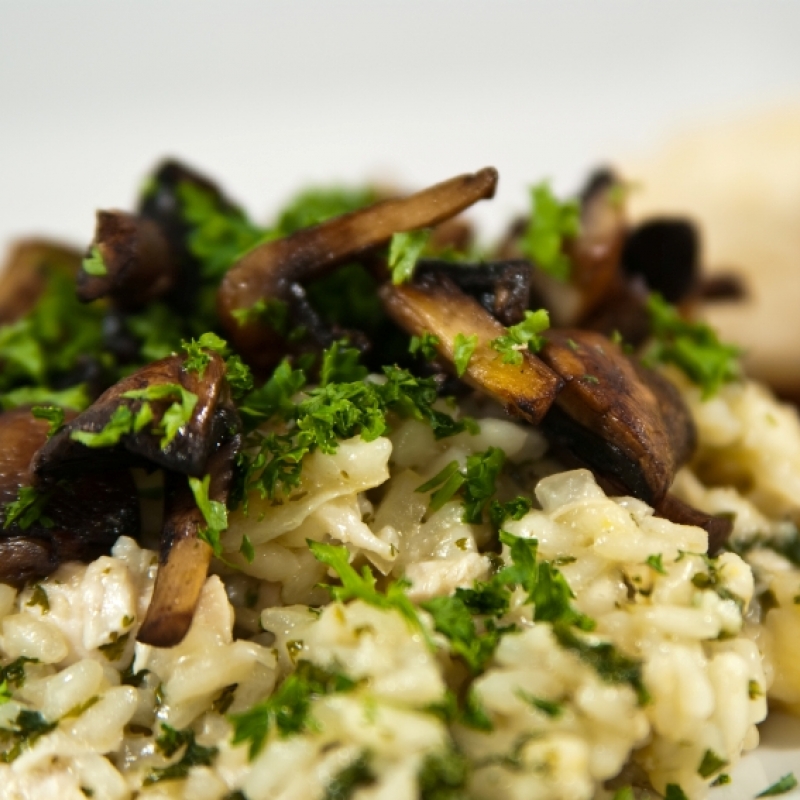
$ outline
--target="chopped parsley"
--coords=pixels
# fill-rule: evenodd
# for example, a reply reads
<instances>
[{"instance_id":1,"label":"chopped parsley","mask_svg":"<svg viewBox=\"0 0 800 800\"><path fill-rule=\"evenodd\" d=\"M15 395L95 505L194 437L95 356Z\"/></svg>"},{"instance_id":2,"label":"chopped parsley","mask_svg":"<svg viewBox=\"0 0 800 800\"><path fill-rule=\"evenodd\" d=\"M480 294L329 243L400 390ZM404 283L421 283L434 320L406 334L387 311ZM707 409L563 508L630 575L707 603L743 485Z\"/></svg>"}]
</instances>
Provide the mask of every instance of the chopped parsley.
<instances>
[{"instance_id":1,"label":"chopped parsley","mask_svg":"<svg viewBox=\"0 0 800 800\"><path fill-rule=\"evenodd\" d=\"M695 383L701 388L703 398L707 399L715 394L722 384L740 378L739 359L741 352L737 347L721 343L713 329L706 324L683 319L676 308L668 303L658 293L651 293L647 303L654 340L644 357L645 364L668 363L676 365Z\"/></svg>"},{"instance_id":2,"label":"chopped parsley","mask_svg":"<svg viewBox=\"0 0 800 800\"><path fill-rule=\"evenodd\" d=\"M646 560L646 565L660 574L666 575L667 571L663 565L663 555L660 553L649 556Z\"/></svg>"},{"instance_id":3,"label":"chopped parsley","mask_svg":"<svg viewBox=\"0 0 800 800\"><path fill-rule=\"evenodd\" d=\"M416 492L428 492L435 489L431 496L429 508L433 511L437 511L459 491L463 488L464 522L476 524L483 522L483 512L495 492L495 484L505 462L505 454L500 448L490 447L484 452L467 457L465 470L462 472L457 461L451 462L430 480L417 487Z\"/></svg>"},{"instance_id":4,"label":"chopped parsley","mask_svg":"<svg viewBox=\"0 0 800 800\"><path fill-rule=\"evenodd\" d=\"M357 599L375 607L387 610L396 610L412 626L428 636L413 603L408 597L405 591L408 585L405 581L390 582L383 593L376 588L376 580L369 567L365 565L360 575L349 562L349 552L347 548L308 540L309 548L316 559L335 571L341 582L341 586L326 585L334 600L341 602Z\"/></svg>"},{"instance_id":5,"label":"chopped parsley","mask_svg":"<svg viewBox=\"0 0 800 800\"><path fill-rule=\"evenodd\" d=\"M288 333L289 323L289 308L286 302L276 298L265 299L259 298L250 307L235 309L231 312L238 325L242 326L257 321L264 323L279 335L284 336Z\"/></svg>"},{"instance_id":6,"label":"chopped parsley","mask_svg":"<svg viewBox=\"0 0 800 800\"><path fill-rule=\"evenodd\" d=\"M532 213L531 218L520 244L524 254L546 273L559 280L566 281L570 276L571 264L563 249L564 240L578 236L580 223L580 214L577 202L573 201L561 202L553 195L547 183L543 182L531 188Z\"/></svg>"},{"instance_id":7,"label":"chopped parsley","mask_svg":"<svg viewBox=\"0 0 800 800\"><path fill-rule=\"evenodd\" d=\"M200 264L202 277L206 280L217 281L245 253L256 245L270 237L269 233L250 222L242 211L224 202L214 191L186 179L177 185L177 194L181 207L181 215L190 228L187 240L188 249Z\"/></svg>"},{"instance_id":8,"label":"chopped parsley","mask_svg":"<svg viewBox=\"0 0 800 800\"><path fill-rule=\"evenodd\" d=\"M328 784L324 793L322 800L349 800L357 789L374 784L376 779L371 767L371 759L368 751L364 751L353 761L337 773Z\"/></svg>"},{"instance_id":9,"label":"chopped parsley","mask_svg":"<svg viewBox=\"0 0 800 800\"><path fill-rule=\"evenodd\" d=\"M0 683L0 706L4 705L10 701L12 696L11 691L7 679L3 679Z\"/></svg>"},{"instance_id":10,"label":"chopped parsley","mask_svg":"<svg viewBox=\"0 0 800 800\"><path fill-rule=\"evenodd\" d=\"M495 528L499 530L507 519L517 521L523 518L532 509L532 501L525 497L519 496L505 503L501 503L494 499L489 506L489 518Z\"/></svg>"},{"instance_id":11,"label":"chopped parsley","mask_svg":"<svg viewBox=\"0 0 800 800\"><path fill-rule=\"evenodd\" d=\"M0 668L0 680L4 683L18 688L23 686L26 678L25 671L25 664L30 663L37 663L37 659L31 658L25 656L21 656L8 664Z\"/></svg>"},{"instance_id":12,"label":"chopped parsley","mask_svg":"<svg viewBox=\"0 0 800 800\"><path fill-rule=\"evenodd\" d=\"M792 790L798 785L798 781L793 773L787 773L776 782L755 796L758 798L763 797L774 796L784 794Z\"/></svg>"},{"instance_id":13,"label":"chopped parsley","mask_svg":"<svg viewBox=\"0 0 800 800\"><path fill-rule=\"evenodd\" d=\"M93 244L89 256L83 259L82 264L82 268L85 273L94 276L104 276L108 274L107 267L98 247Z\"/></svg>"},{"instance_id":14,"label":"chopped parsley","mask_svg":"<svg viewBox=\"0 0 800 800\"><path fill-rule=\"evenodd\" d=\"M546 700L535 696L521 689L517 689L516 694L519 698L532 707L540 711L550 718L557 718L562 715L564 708L562 703Z\"/></svg>"},{"instance_id":15,"label":"chopped parsley","mask_svg":"<svg viewBox=\"0 0 800 800\"><path fill-rule=\"evenodd\" d=\"M52 405L80 411L86 408L90 402L86 384L81 383L64 390L55 390L44 387L21 387L11 390L0 395L0 406L6 410L28 405Z\"/></svg>"},{"instance_id":16,"label":"chopped parsley","mask_svg":"<svg viewBox=\"0 0 800 800\"><path fill-rule=\"evenodd\" d=\"M18 491L16 500L5 505L3 509L5 517L3 523L4 528L16 525L23 530L30 528L35 522L47 527L52 527L53 521L44 512L50 497L50 492L41 490L33 486L21 486Z\"/></svg>"},{"instance_id":17,"label":"chopped parsley","mask_svg":"<svg viewBox=\"0 0 800 800\"><path fill-rule=\"evenodd\" d=\"M496 338L490 342L490 346L501 354L503 363L509 364L520 365L523 359L522 351L526 349L530 352L538 352L547 341L539 334L550 327L549 313L543 309L535 311L526 310L524 320L507 328L507 334Z\"/></svg>"},{"instance_id":18,"label":"chopped parsley","mask_svg":"<svg viewBox=\"0 0 800 800\"><path fill-rule=\"evenodd\" d=\"M461 657L473 674L480 674L493 655L502 634L492 625L488 625L485 632L480 635L477 631L475 621L470 610L462 599L458 595L436 597L421 603L422 608L432 615L436 631L447 637L453 654Z\"/></svg>"},{"instance_id":19,"label":"chopped parsley","mask_svg":"<svg viewBox=\"0 0 800 800\"><path fill-rule=\"evenodd\" d=\"M232 744L249 743L249 756L251 760L260 752L272 730L282 737L299 733L309 728L311 724L309 715L311 703L316 697L351 691L357 687L358 683L340 672L324 669L304 660L300 660L295 669L268 698L258 703L246 712L229 717L234 729Z\"/></svg>"},{"instance_id":20,"label":"chopped parsley","mask_svg":"<svg viewBox=\"0 0 800 800\"><path fill-rule=\"evenodd\" d=\"M463 800L466 796L467 784L469 776L469 762L461 753L454 749L444 751L428 753L423 761L417 776L419 796L420 800Z\"/></svg>"},{"instance_id":21,"label":"chopped parsley","mask_svg":"<svg viewBox=\"0 0 800 800\"><path fill-rule=\"evenodd\" d=\"M669 783L666 787L665 795L664 796L665 800L689 800L689 799L679 784Z\"/></svg>"},{"instance_id":22,"label":"chopped parsley","mask_svg":"<svg viewBox=\"0 0 800 800\"><path fill-rule=\"evenodd\" d=\"M470 361L478 343L478 335L474 334L467 336L462 333L457 333L453 343L453 360L458 377L462 377L466 371Z\"/></svg>"},{"instance_id":23,"label":"chopped parsley","mask_svg":"<svg viewBox=\"0 0 800 800\"><path fill-rule=\"evenodd\" d=\"M73 430L70 434L70 438L92 448L110 447L119 443L123 436L127 435L134 430L134 414L128 406L120 405L114 411L108 421L100 431L91 431Z\"/></svg>"},{"instance_id":24,"label":"chopped parsley","mask_svg":"<svg viewBox=\"0 0 800 800\"><path fill-rule=\"evenodd\" d=\"M362 381L367 375L368 371L360 362L360 351L355 348L349 347L347 341L337 341L323 352L320 374L320 386L324 387L334 383Z\"/></svg>"},{"instance_id":25,"label":"chopped parsley","mask_svg":"<svg viewBox=\"0 0 800 800\"><path fill-rule=\"evenodd\" d=\"M65 414L64 408L51 405L49 406L34 406L31 410L32 415L38 419L43 419L49 421L48 438L52 437L64 424Z\"/></svg>"},{"instance_id":26,"label":"chopped parsley","mask_svg":"<svg viewBox=\"0 0 800 800\"><path fill-rule=\"evenodd\" d=\"M232 353L227 341L212 332L205 332L197 340L193 339L181 342L181 346L186 354L184 369L197 372L201 378L211 359L209 351L215 352L225 360L226 378L234 399L238 400L253 389L253 377L251 371L238 355Z\"/></svg>"},{"instance_id":27,"label":"chopped parsley","mask_svg":"<svg viewBox=\"0 0 800 800\"><path fill-rule=\"evenodd\" d=\"M410 281L419 258L426 246L431 232L427 229L396 233L392 237L389 248L388 264L393 284L398 285Z\"/></svg>"},{"instance_id":28,"label":"chopped parsley","mask_svg":"<svg viewBox=\"0 0 800 800\"><path fill-rule=\"evenodd\" d=\"M643 705L649 702L650 695L643 681L641 663L622 654L612 643L604 641L592 641L575 633L573 629L558 621L552 628L557 640L562 647L575 653L587 664L593 668L601 679L608 683L628 683L636 693L639 704ZM669 797L669 787L666 795Z\"/></svg>"},{"instance_id":29,"label":"chopped parsley","mask_svg":"<svg viewBox=\"0 0 800 800\"><path fill-rule=\"evenodd\" d=\"M161 732L156 741L156 747L166 758L171 758L184 748L182 755L177 761L165 767L155 768L144 778L143 786L149 786L167 780L183 779L188 776L190 768L194 766L210 766L219 751L216 747L207 747L200 745L196 742L196 734L190 729L178 730L162 722Z\"/></svg>"},{"instance_id":30,"label":"chopped parsley","mask_svg":"<svg viewBox=\"0 0 800 800\"><path fill-rule=\"evenodd\" d=\"M635 800L635 797L633 789L631 786L625 786L618 789L613 796L612 800Z\"/></svg>"},{"instance_id":31,"label":"chopped parsley","mask_svg":"<svg viewBox=\"0 0 800 800\"><path fill-rule=\"evenodd\" d=\"M429 332L423 332L421 336L412 336L409 345L408 350L411 355L421 355L424 360L428 361L432 361L438 356L437 348L440 343L440 338L436 335Z\"/></svg>"},{"instance_id":32,"label":"chopped parsley","mask_svg":"<svg viewBox=\"0 0 800 800\"><path fill-rule=\"evenodd\" d=\"M210 499L209 494L210 475L206 475L202 480L194 477L188 477L189 484L196 503L204 518L206 527L198 531L198 538L208 544L217 557L222 556L222 546L220 538L222 531L226 530L228 526L227 509L225 503Z\"/></svg>"},{"instance_id":33,"label":"chopped parsley","mask_svg":"<svg viewBox=\"0 0 800 800\"><path fill-rule=\"evenodd\" d=\"M21 709L13 721L14 729L3 728L2 732L10 734L14 743L11 748L0 755L0 760L9 763L15 760L25 750L29 749L42 736L54 730L58 723L47 721L40 712L25 709Z\"/></svg>"},{"instance_id":34,"label":"chopped parsley","mask_svg":"<svg viewBox=\"0 0 800 800\"><path fill-rule=\"evenodd\" d=\"M26 603L26 606L31 607L38 606L44 615L50 611L50 602L45 588L39 583L38 583L33 586L31 595L29 599Z\"/></svg>"},{"instance_id":35,"label":"chopped parsley","mask_svg":"<svg viewBox=\"0 0 800 800\"><path fill-rule=\"evenodd\" d=\"M295 488L300 480L303 458L318 449L328 455L336 452L339 441L359 434L366 441L371 441L389 431L387 413L393 412L427 422L437 439L467 430L468 424L434 408L438 397L435 380L427 378L417 378L407 371L393 366L383 367L385 382L359 381L332 383L311 389L295 403L291 397L304 386L306 378L302 370L293 370L285 361L265 385L246 397L240 412L257 420L279 414L288 425L287 433L253 434L256 438L248 442L256 452L240 459L241 483L246 490L255 490L272 499L280 492Z\"/></svg>"},{"instance_id":36,"label":"chopped parsley","mask_svg":"<svg viewBox=\"0 0 800 800\"><path fill-rule=\"evenodd\" d=\"M292 199L280 213L276 227L281 235L288 235L298 230L319 224L331 218L363 208L376 202L378 198L373 188L325 187L306 189Z\"/></svg>"},{"instance_id":37,"label":"chopped parsley","mask_svg":"<svg viewBox=\"0 0 800 800\"><path fill-rule=\"evenodd\" d=\"M704 778L708 778L728 766L729 762L717 754L712 749L706 750L700 763L697 769L698 774Z\"/></svg>"}]
</instances>

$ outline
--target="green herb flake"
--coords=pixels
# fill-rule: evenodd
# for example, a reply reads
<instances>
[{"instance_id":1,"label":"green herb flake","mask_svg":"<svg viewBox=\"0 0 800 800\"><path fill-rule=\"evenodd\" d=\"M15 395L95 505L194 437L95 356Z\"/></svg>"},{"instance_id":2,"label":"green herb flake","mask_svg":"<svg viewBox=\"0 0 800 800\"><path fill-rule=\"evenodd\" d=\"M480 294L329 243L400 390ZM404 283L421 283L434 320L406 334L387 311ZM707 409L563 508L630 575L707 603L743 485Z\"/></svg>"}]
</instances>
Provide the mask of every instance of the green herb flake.
<instances>
[{"instance_id":1,"label":"green herb flake","mask_svg":"<svg viewBox=\"0 0 800 800\"><path fill-rule=\"evenodd\" d=\"M12 696L11 690L7 679L4 678L0 684L0 706L4 705L10 701Z\"/></svg>"},{"instance_id":2,"label":"green herb flake","mask_svg":"<svg viewBox=\"0 0 800 800\"><path fill-rule=\"evenodd\" d=\"M731 784L732 780L730 775L726 773L721 773L710 785L713 787L721 786Z\"/></svg>"},{"instance_id":3,"label":"green herb flake","mask_svg":"<svg viewBox=\"0 0 800 800\"><path fill-rule=\"evenodd\" d=\"M525 497L519 496L505 503L495 500L492 501L489 507L489 517L492 524L495 528L499 530L507 519L517 521L523 518L532 509L532 501Z\"/></svg>"},{"instance_id":4,"label":"green herb flake","mask_svg":"<svg viewBox=\"0 0 800 800\"><path fill-rule=\"evenodd\" d=\"M659 574L666 575L667 571L663 565L663 555L660 553L651 555L645 560L646 565Z\"/></svg>"},{"instance_id":5,"label":"green herb flake","mask_svg":"<svg viewBox=\"0 0 800 800\"><path fill-rule=\"evenodd\" d=\"M462 800L467 796L466 792L469 775L469 762L461 753L454 749L450 749L440 752L428 753L422 763L417 776L419 796L420 800Z\"/></svg>"},{"instance_id":6,"label":"green herb flake","mask_svg":"<svg viewBox=\"0 0 800 800\"><path fill-rule=\"evenodd\" d=\"M798 785L798 781L793 773L787 773L776 782L755 796L758 798L763 797L774 796L784 794L792 790Z\"/></svg>"},{"instance_id":7,"label":"green herb flake","mask_svg":"<svg viewBox=\"0 0 800 800\"><path fill-rule=\"evenodd\" d=\"M103 653L104 657L111 662L117 661L123 654L126 646L130 638L130 633L125 633L120 635L116 632L112 632L111 641L98 647L98 650Z\"/></svg>"},{"instance_id":8,"label":"green herb flake","mask_svg":"<svg viewBox=\"0 0 800 800\"><path fill-rule=\"evenodd\" d=\"M654 340L644 357L645 363L651 365L657 363L672 363L681 369L691 381L701 387L703 400L713 396L724 383L740 378L739 358L741 351L737 347L721 343L713 329L706 324L683 319L677 309L656 293L651 293L647 303Z\"/></svg>"},{"instance_id":9,"label":"green herb flake","mask_svg":"<svg viewBox=\"0 0 800 800\"><path fill-rule=\"evenodd\" d=\"M635 797L633 789L631 786L625 786L616 790L615 794L613 796L612 800L635 800Z\"/></svg>"},{"instance_id":10,"label":"green herb flake","mask_svg":"<svg viewBox=\"0 0 800 800\"><path fill-rule=\"evenodd\" d=\"M580 659L593 668L601 679L608 683L628 683L636 693L639 704L644 705L651 699L643 680L641 663L622 654L612 643L603 641L592 641L576 634L572 628L562 622L556 622L553 626L553 632L557 640L562 647L575 653Z\"/></svg>"},{"instance_id":11,"label":"green herb flake","mask_svg":"<svg viewBox=\"0 0 800 800\"><path fill-rule=\"evenodd\" d=\"M30 749L39 738L54 730L57 726L58 722L50 722L39 712L22 708L12 723L16 727L12 730L6 729L4 730L13 737L14 742L11 749L2 754L2 760L8 763L13 761L25 750Z\"/></svg>"},{"instance_id":12,"label":"green herb flake","mask_svg":"<svg viewBox=\"0 0 800 800\"><path fill-rule=\"evenodd\" d=\"M376 202L378 198L376 191L369 187L350 187L334 186L332 187L316 187L304 190L289 202L280 213L276 226L282 235L288 235L298 230L318 224L332 218L361 209Z\"/></svg>"},{"instance_id":13,"label":"green herb flake","mask_svg":"<svg viewBox=\"0 0 800 800\"><path fill-rule=\"evenodd\" d=\"M377 589L375 578L370 569L365 564L360 575L349 563L349 553L348 548L307 540L309 548L316 559L335 571L341 582L341 586L326 586L335 600L339 602L346 602L353 599L359 599L368 604L385 610L395 610L406 619L410 626L420 631L427 638L427 633L419 618L416 608L405 592L408 584L402 580L389 583L383 593Z\"/></svg>"},{"instance_id":14,"label":"green herb flake","mask_svg":"<svg viewBox=\"0 0 800 800\"><path fill-rule=\"evenodd\" d=\"M421 336L412 336L409 345L408 350L411 355L421 355L423 359L429 362L434 360L438 354L437 348L441 342L438 336L429 332L423 332Z\"/></svg>"},{"instance_id":15,"label":"green herb flake","mask_svg":"<svg viewBox=\"0 0 800 800\"><path fill-rule=\"evenodd\" d=\"M164 412L157 427L162 436L160 443L162 449L166 448L175 438L181 429L189 423L199 397L179 384L169 383L151 385L144 389L127 391L121 395L126 399L141 400L147 402L155 401L174 400ZM129 431L133 429L138 420L131 420ZM126 407L121 406L115 410L115 414L121 409Z\"/></svg>"},{"instance_id":16,"label":"green herb flake","mask_svg":"<svg viewBox=\"0 0 800 800\"><path fill-rule=\"evenodd\" d=\"M728 766L729 762L717 754L712 749L706 750L700 763L697 769L698 774L704 778L708 778Z\"/></svg>"},{"instance_id":17,"label":"green herb flake","mask_svg":"<svg viewBox=\"0 0 800 800\"><path fill-rule=\"evenodd\" d=\"M751 700L754 700L758 698L763 696L764 693L758 681L754 680L750 680L748 683L748 695Z\"/></svg>"},{"instance_id":18,"label":"green herb flake","mask_svg":"<svg viewBox=\"0 0 800 800\"><path fill-rule=\"evenodd\" d=\"M65 414L64 408L50 405L51 406L34 406L31 410L32 415L38 419L43 419L49 421L48 438L52 437L64 424Z\"/></svg>"},{"instance_id":19,"label":"green herb flake","mask_svg":"<svg viewBox=\"0 0 800 800\"><path fill-rule=\"evenodd\" d=\"M371 760L368 752L363 752L347 766L342 769L331 779L326 788L322 800L349 800L359 788L373 785L376 779L371 767Z\"/></svg>"},{"instance_id":20,"label":"green herb flake","mask_svg":"<svg viewBox=\"0 0 800 800\"><path fill-rule=\"evenodd\" d=\"M97 245L93 245L90 251L90 255L82 260L82 270L89 275L96 276L104 276L108 274L108 270L101 253Z\"/></svg>"},{"instance_id":21,"label":"green herb flake","mask_svg":"<svg viewBox=\"0 0 800 800\"><path fill-rule=\"evenodd\" d=\"M196 742L195 733L191 729L177 730L162 722L161 732L156 741L156 746L165 757L172 758L181 748L185 748L179 760L165 767L153 769L144 780L143 785L148 786L167 780L183 779L188 776L190 768L194 766L210 766L219 751L216 747L207 747L200 745Z\"/></svg>"},{"instance_id":22,"label":"green herb flake","mask_svg":"<svg viewBox=\"0 0 800 800\"><path fill-rule=\"evenodd\" d=\"M398 285L410 281L419 258L426 246L431 232L427 228L413 231L396 233L392 236L389 248L388 264L393 284Z\"/></svg>"},{"instance_id":23,"label":"green herb flake","mask_svg":"<svg viewBox=\"0 0 800 800\"><path fill-rule=\"evenodd\" d=\"M209 351L216 352L224 356L228 351L227 342L213 332L205 332L197 340L181 341L181 347L186 355L183 368L188 371L196 372L202 377L211 359Z\"/></svg>"},{"instance_id":24,"label":"green herb flake","mask_svg":"<svg viewBox=\"0 0 800 800\"><path fill-rule=\"evenodd\" d=\"M31 658L25 656L21 656L16 659L7 665L0 667L0 680L6 684L18 688L23 687L26 679L25 668L25 664L30 663L37 663L37 659Z\"/></svg>"},{"instance_id":25,"label":"green herb flake","mask_svg":"<svg viewBox=\"0 0 800 800\"><path fill-rule=\"evenodd\" d=\"M452 461L433 477L416 488L415 491L419 493L429 492L434 490L431 496L429 506L430 510L434 512L443 507L446 502L450 500L466 481L465 477L460 471L460 464L456 461Z\"/></svg>"},{"instance_id":26,"label":"green herb flake","mask_svg":"<svg viewBox=\"0 0 800 800\"><path fill-rule=\"evenodd\" d=\"M481 673L494 653L501 635L495 630L488 630L483 634L478 634L472 614L462 599L457 596L440 596L421 603L421 607L432 615L436 631L447 637L453 654L462 658L474 675Z\"/></svg>"},{"instance_id":27,"label":"green herb flake","mask_svg":"<svg viewBox=\"0 0 800 800\"><path fill-rule=\"evenodd\" d=\"M120 405L114 411L108 421L100 431L90 431L74 430L69 433L71 439L91 448L111 447L119 443L122 437L132 432L134 419L132 411L128 406Z\"/></svg>"},{"instance_id":28,"label":"green herb flake","mask_svg":"<svg viewBox=\"0 0 800 800\"><path fill-rule=\"evenodd\" d=\"M665 796L664 794L665 800L690 800L682 789L680 785L671 783L666 786Z\"/></svg>"},{"instance_id":29,"label":"green herb flake","mask_svg":"<svg viewBox=\"0 0 800 800\"><path fill-rule=\"evenodd\" d=\"M47 527L52 527L53 522L44 512L50 497L50 492L41 490L33 486L21 486L18 491L16 500L10 502L3 508L4 516L3 527L8 528L15 524L23 530L29 529L35 522Z\"/></svg>"},{"instance_id":30,"label":"green herb flake","mask_svg":"<svg viewBox=\"0 0 800 800\"><path fill-rule=\"evenodd\" d=\"M196 503L202 514L206 523L206 528L198 531L198 538L208 544L212 549L215 556L220 557L222 553L222 547L220 535L228 526L227 509L224 503L209 498L210 475L206 475L202 480L194 477L188 477L189 484Z\"/></svg>"},{"instance_id":31,"label":"green herb flake","mask_svg":"<svg viewBox=\"0 0 800 800\"><path fill-rule=\"evenodd\" d=\"M229 717L234 729L232 744L249 743L249 755L250 761L261 751L271 731L275 731L281 738L307 730L313 724L309 714L311 703L316 697L352 691L359 684L340 672L321 668L307 661L301 660L270 697L257 704L246 712Z\"/></svg>"},{"instance_id":32,"label":"green herb flake","mask_svg":"<svg viewBox=\"0 0 800 800\"><path fill-rule=\"evenodd\" d=\"M468 692L465 699L463 708L460 715L460 721L466 726L475 730L486 732L490 732L494 730L494 726L488 713L484 707L476 691L471 688Z\"/></svg>"},{"instance_id":33,"label":"green herb flake","mask_svg":"<svg viewBox=\"0 0 800 800\"><path fill-rule=\"evenodd\" d=\"M33 587L31 595L29 599L26 603L26 606L31 607L37 606L41 608L43 614L49 613L50 609L49 599L45 589L41 584L37 583Z\"/></svg>"},{"instance_id":34,"label":"green herb flake","mask_svg":"<svg viewBox=\"0 0 800 800\"><path fill-rule=\"evenodd\" d=\"M466 371L470 361L478 343L478 338L477 334L466 336L462 333L457 333L453 343L453 362L455 366L458 377L462 377Z\"/></svg>"},{"instance_id":35,"label":"green herb flake","mask_svg":"<svg viewBox=\"0 0 800 800\"><path fill-rule=\"evenodd\" d=\"M520 689L518 689L516 695L527 704L540 711L549 717L554 719L559 717L563 714L564 708L562 703L542 699Z\"/></svg>"},{"instance_id":36,"label":"green herb flake","mask_svg":"<svg viewBox=\"0 0 800 800\"><path fill-rule=\"evenodd\" d=\"M368 373L367 368L360 364L361 351L349 346L346 340L335 342L323 352L320 373L320 386L324 387L334 383L362 381Z\"/></svg>"},{"instance_id":37,"label":"green herb flake","mask_svg":"<svg viewBox=\"0 0 800 800\"><path fill-rule=\"evenodd\" d=\"M520 243L523 253L545 272L558 280L566 281L570 276L571 264L563 249L564 241L579 235L580 214L577 202L573 201L561 202L554 197L546 181L531 188L532 213L531 219Z\"/></svg>"},{"instance_id":38,"label":"green herb flake","mask_svg":"<svg viewBox=\"0 0 800 800\"><path fill-rule=\"evenodd\" d=\"M241 542L239 551L248 563L251 564L255 557L255 550L251 540L246 534L244 534Z\"/></svg>"},{"instance_id":39,"label":"green herb flake","mask_svg":"<svg viewBox=\"0 0 800 800\"><path fill-rule=\"evenodd\" d=\"M464 492L464 504L465 508L464 521L473 524L480 524L483 520L483 512L496 491L496 481L504 465L506 456L502 448L490 447L485 452L468 456L466 466L466 478Z\"/></svg>"},{"instance_id":40,"label":"green herb flake","mask_svg":"<svg viewBox=\"0 0 800 800\"><path fill-rule=\"evenodd\" d=\"M525 310L525 319L516 325L508 327L507 334L491 340L490 346L501 354L503 363L520 365L523 359L522 351L537 352L543 347L546 341L540 334L550 326L549 313L544 308L536 311Z\"/></svg>"}]
</instances>

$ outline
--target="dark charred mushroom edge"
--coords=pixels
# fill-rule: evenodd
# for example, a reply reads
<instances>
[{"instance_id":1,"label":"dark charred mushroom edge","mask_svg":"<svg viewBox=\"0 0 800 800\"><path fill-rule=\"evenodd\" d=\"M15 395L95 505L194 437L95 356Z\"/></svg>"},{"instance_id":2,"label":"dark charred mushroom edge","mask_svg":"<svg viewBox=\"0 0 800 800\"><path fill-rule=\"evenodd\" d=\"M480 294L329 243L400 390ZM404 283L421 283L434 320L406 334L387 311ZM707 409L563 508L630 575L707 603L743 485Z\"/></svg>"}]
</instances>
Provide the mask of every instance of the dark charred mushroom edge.
<instances>
[{"instance_id":1,"label":"dark charred mushroom edge","mask_svg":"<svg viewBox=\"0 0 800 800\"><path fill-rule=\"evenodd\" d=\"M625 185L607 169L594 175L577 201L560 205L543 185L535 188L533 216L515 223L495 250L476 254L470 227L452 217L495 192L498 175L492 167L448 180L403 198L369 190L305 194L270 228L259 228L211 180L172 160L161 165L148 180L135 211L99 211L95 239L84 254L47 241L24 241L13 250L0 280L0 442L0 581L18 585L48 575L66 560L96 558L122 534L141 538L140 493L132 474L163 473L160 555L154 595L137 639L166 648L186 635L212 557L219 556L228 512L257 490L277 501L298 482L304 454L361 432L377 435L399 414L426 420L439 438L461 431L470 423L448 413L442 395L475 392L499 402L509 415L539 427L564 463L588 466L607 490L639 497L667 518L706 528L713 552L724 545L731 523L690 508L669 493L676 470L692 457L696 436L690 416L674 386L652 367L653 355L680 364L675 337L696 335L686 315L714 293L703 288L697 231L687 219L652 220L632 230L624 217ZM727 359L705 367L713 386L736 377L733 352L718 343ZM346 418L335 416L344 396L356 410ZM384 373L384 381L364 383L368 371ZM702 381L703 365L685 371ZM320 409L330 411L330 420L320 428ZM364 392L376 408L365 411ZM697 341L710 336L700 325Z\"/></svg>"}]
</instances>

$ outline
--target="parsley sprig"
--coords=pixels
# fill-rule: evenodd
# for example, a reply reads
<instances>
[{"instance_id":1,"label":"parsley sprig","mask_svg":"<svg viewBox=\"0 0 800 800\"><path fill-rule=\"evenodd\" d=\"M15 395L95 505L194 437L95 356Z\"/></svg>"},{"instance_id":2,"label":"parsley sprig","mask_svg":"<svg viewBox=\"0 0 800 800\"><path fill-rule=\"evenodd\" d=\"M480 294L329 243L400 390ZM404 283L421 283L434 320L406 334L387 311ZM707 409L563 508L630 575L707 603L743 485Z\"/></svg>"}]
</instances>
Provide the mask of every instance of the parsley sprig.
<instances>
[{"instance_id":1,"label":"parsley sprig","mask_svg":"<svg viewBox=\"0 0 800 800\"><path fill-rule=\"evenodd\" d=\"M737 347L720 342L714 330L704 323L688 321L679 314L678 310L655 292L648 297L647 304L654 340L644 358L645 364L671 363L677 366L695 383L701 387L704 400L713 396L724 383L740 378L739 358L741 351Z\"/></svg>"},{"instance_id":2,"label":"parsley sprig","mask_svg":"<svg viewBox=\"0 0 800 800\"><path fill-rule=\"evenodd\" d=\"M532 215L521 242L523 253L547 273L558 280L566 281L570 277L571 263L563 249L564 241L578 235L580 224L580 215L577 202L573 201L560 202L553 194L548 184L544 182L531 188Z\"/></svg>"},{"instance_id":3,"label":"parsley sprig","mask_svg":"<svg viewBox=\"0 0 800 800\"><path fill-rule=\"evenodd\" d=\"M503 363L518 365L523 361L522 351L527 350L533 353L538 352L544 345L546 341L540 334L550 326L549 313L544 308L536 311L525 311L525 318L520 323L508 327L508 333L490 341L490 346L501 354Z\"/></svg>"}]
</instances>

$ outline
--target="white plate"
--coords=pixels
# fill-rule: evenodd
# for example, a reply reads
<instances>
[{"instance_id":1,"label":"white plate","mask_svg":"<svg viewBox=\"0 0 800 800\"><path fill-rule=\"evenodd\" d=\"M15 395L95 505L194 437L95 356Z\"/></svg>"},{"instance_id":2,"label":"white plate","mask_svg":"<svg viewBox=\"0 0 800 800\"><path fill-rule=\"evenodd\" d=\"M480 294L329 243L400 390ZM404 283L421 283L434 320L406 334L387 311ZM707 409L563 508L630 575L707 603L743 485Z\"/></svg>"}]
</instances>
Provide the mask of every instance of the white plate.
<instances>
[{"instance_id":1,"label":"white plate","mask_svg":"<svg viewBox=\"0 0 800 800\"><path fill-rule=\"evenodd\" d=\"M732 782L728 785L712 791L712 800L751 800L759 793L774 783L787 773L793 772L800 781L800 719L776 712L770 715L766 723L761 726L761 744L755 751L747 755L731 773ZM800 787L782 796L787 800L800 800Z\"/></svg>"}]
</instances>

